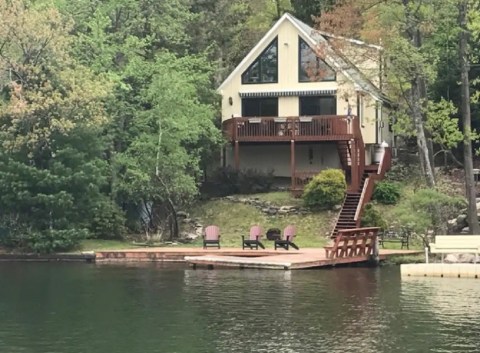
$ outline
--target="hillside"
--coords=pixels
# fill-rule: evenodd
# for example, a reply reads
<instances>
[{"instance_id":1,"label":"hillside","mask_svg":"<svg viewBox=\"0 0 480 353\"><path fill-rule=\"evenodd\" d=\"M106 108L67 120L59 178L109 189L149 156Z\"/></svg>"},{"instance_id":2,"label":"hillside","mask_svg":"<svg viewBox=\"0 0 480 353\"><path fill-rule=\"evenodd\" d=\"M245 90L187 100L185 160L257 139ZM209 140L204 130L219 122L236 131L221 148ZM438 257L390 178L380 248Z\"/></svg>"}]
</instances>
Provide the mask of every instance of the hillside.
<instances>
[{"instance_id":1,"label":"hillside","mask_svg":"<svg viewBox=\"0 0 480 353\"><path fill-rule=\"evenodd\" d=\"M196 221L204 226L213 224L220 227L222 239L222 246L231 247L237 247L241 245L241 235L247 235L251 226L258 224L266 231L270 228L278 228L282 229L289 224L295 225L297 232L296 244L302 247L320 247L324 245L333 228L336 215L334 211L321 211L313 212L301 209L301 200L292 198L288 192L273 192L271 193L250 195L216 199L200 202L191 209L187 223ZM272 208L295 209L297 214L280 210L280 214L268 214L268 207L256 207L251 204L243 203L251 201L254 203L267 204ZM194 231L183 221L182 231L187 232ZM197 239L193 244L201 245L201 239ZM265 245L269 246L267 240Z\"/></svg>"}]
</instances>

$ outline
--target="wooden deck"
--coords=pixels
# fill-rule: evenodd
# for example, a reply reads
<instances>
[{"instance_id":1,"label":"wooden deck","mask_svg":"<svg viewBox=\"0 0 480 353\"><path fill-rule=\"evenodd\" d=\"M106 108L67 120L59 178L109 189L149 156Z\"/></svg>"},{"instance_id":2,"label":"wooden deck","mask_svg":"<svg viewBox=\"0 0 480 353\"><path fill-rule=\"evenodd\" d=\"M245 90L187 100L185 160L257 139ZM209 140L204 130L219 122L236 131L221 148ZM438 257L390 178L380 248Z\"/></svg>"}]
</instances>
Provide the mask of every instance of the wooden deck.
<instances>
[{"instance_id":1,"label":"wooden deck","mask_svg":"<svg viewBox=\"0 0 480 353\"><path fill-rule=\"evenodd\" d=\"M325 267L343 264L363 263L369 260L369 256L330 259L326 258L325 250L320 248L312 248L286 251L282 250L243 250L236 248L211 249L205 250L198 248L142 248L142 249L103 251L96 252L96 261L101 263L118 262L185 262L196 267L217 268L245 268L292 270ZM397 250L381 249L378 257L383 260L392 255L406 255L423 253L422 251L410 250Z\"/></svg>"},{"instance_id":2,"label":"wooden deck","mask_svg":"<svg viewBox=\"0 0 480 353\"><path fill-rule=\"evenodd\" d=\"M353 127L352 120L359 121L353 116L336 116L285 117L238 117L229 119L223 122L223 132L231 142L290 142L291 140L300 141L348 141L355 137L356 130Z\"/></svg>"}]
</instances>

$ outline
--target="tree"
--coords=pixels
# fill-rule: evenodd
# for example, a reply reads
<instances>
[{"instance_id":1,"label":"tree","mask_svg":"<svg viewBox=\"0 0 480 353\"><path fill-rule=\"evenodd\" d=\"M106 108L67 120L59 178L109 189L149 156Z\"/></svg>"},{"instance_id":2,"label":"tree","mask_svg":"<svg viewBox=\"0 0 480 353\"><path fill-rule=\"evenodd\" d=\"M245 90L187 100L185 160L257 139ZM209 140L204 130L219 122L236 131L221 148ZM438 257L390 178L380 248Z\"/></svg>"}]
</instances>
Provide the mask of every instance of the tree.
<instances>
[{"instance_id":1,"label":"tree","mask_svg":"<svg viewBox=\"0 0 480 353\"><path fill-rule=\"evenodd\" d=\"M109 82L104 77L93 74L89 69L78 64L69 54L71 43L68 34L72 27L72 22L53 8L48 6L37 9L19 0L0 0L0 69L8 74L3 77L0 105L0 205L2 211L2 224L11 230L9 240L13 245L26 247L39 251L62 250L75 245L80 236L102 231L100 223L95 227L95 219L101 223L108 210L116 214L116 210L102 191L105 184L105 163L101 158L104 145L101 137L102 127L109 121L102 104L110 92Z\"/></svg>"},{"instance_id":2,"label":"tree","mask_svg":"<svg viewBox=\"0 0 480 353\"><path fill-rule=\"evenodd\" d=\"M452 14L452 4L443 4L430 0L406 0L398 1L390 0L386 1L366 0L354 1L348 0L340 2L329 11L322 14L319 20L319 28L331 32L348 37L361 38L383 47L382 60L376 64L385 68L386 76L384 82L384 87L391 100L397 103L396 108L396 114L399 121L399 125L410 130L399 130L407 136L415 136L421 170L427 185L433 187L435 183L433 164L433 146L431 142L431 132L424 127L427 120L426 114L429 100L429 86L435 79L437 74L436 70L440 49L431 47L432 37L441 29L437 24Z\"/></svg>"},{"instance_id":3,"label":"tree","mask_svg":"<svg viewBox=\"0 0 480 353\"><path fill-rule=\"evenodd\" d=\"M294 15L304 22L310 25L314 25L314 18L319 16L325 10L330 9L335 2L334 0L291 0L292 5L294 13Z\"/></svg>"},{"instance_id":4,"label":"tree","mask_svg":"<svg viewBox=\"0 0 480 353\"><path fill-rule=\"evenodd\" d=\"M138 113L132 128L138 132L125 152L118 155L115 162L120 174L114 189L120 201L136 203L142 211L142 225L150 241L152 234L163 235L170 239L178 235L175 212L177 206L187 205L198 192L197 185L201 176L200 163L203 154L213 149L220 141L220 134L213 124L213 114L212 107L199 101L198 96L199 88L208 83L209 75L195 70L195 59L187 57L179 59L171 54L165 53L158 56L155 62L136 70L139 75L145 78L152 77L151 83L142 90L143 104L149 108Z\"/></svg>"},{"instance_id":5,"label":"tree","mask_svg":"<svg viewBox=\"0 0 480 353\"><path fill-rule=\"evenodd\" d=\"M458 23L460 28L459 37L459 46L458 50L461 70L461 109L463 125L463 132L465 179L466 191L468 203L467 215L470 232L472 234L480 234L480 226L478 220L476 202L476 192L473 172L472 141L471 122L470 99L469 64L469 54L468 41L469 31L467 25L468 9L469 5L467 0L460 0L458 3Z\"/></svg>"}]
</instances>

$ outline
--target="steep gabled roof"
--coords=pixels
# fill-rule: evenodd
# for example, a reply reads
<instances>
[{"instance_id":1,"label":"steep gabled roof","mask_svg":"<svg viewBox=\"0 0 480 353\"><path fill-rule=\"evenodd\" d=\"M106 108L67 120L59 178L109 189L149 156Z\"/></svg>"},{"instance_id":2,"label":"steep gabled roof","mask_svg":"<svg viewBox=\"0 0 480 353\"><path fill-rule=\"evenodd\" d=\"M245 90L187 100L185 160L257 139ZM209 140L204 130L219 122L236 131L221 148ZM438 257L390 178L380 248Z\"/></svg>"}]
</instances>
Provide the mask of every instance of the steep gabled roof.
<instances>
[{"instance_id":1,"label":"steep gabled roof","mask_svg":"<svg viewBox=\"0 0 480 353\"><path fill-rule=\"evenodd\" d=\"M268 45L272 39L272 34L276 32L283 22L289 21L307 41L309 45L315 48L320 44L326 48L326 54L325 61L337 71L341 72L345 77L353 82L358 89L369 94L375 99L390 104L388 99L364 74L360 72L356 66L337 50L334 49L327 38L332 38L344 40L354 44L371 48L381 50L381 47L367 44L357 40L337 37L324 32L318 31L296 18L291 14L285 13L270 29L229 75L217 89L219 92L245 65L256 59L255 54L259 49Z\"/></svg>"}]
</instances>

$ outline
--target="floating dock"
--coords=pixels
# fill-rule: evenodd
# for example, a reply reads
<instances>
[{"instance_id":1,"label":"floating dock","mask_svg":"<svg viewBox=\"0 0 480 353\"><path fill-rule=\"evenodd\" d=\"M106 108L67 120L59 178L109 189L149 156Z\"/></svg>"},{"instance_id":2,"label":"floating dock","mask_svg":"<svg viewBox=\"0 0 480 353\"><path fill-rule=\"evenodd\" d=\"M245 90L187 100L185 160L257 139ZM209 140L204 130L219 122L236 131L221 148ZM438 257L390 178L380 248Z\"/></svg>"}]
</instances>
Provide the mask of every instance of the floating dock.
<instances>
[{"instance_id":1,"label":"floating dock","mask_svg":"<svg viewBox=\"0 0 480 353\"><path fill-rule=\"evenodd\" d=\"M369 256L361 256L331 259L327 258L323 248L311 248L287 251L282 249L276 250L244 250L231 248L219 249L183 248L142 248L142 249L107 251L100 251L96 253L96 261L100 263L123 262L185 262L195 268L199 267L212 268L237 268L244 269L248 268L290 270L326 267L344 264L366 263L370 260ZM379 255L379 260L384 260L390 256L399 255L410 255L423 253L423 251L409 250L399 250L381 249Z\"/></svg>"},{"instance_id":2,"label":"floating dock","mask_svg":"<svg viewBox=\"0 0 480 353\"><path fill-rule=\"evenodd\" d=\"M480 265L478 264L463 263L459 264L433 263L427 264L401 264L401 275L407 277L448 277L453 278L480 278Z\"/></svg>"}]
</instances>

